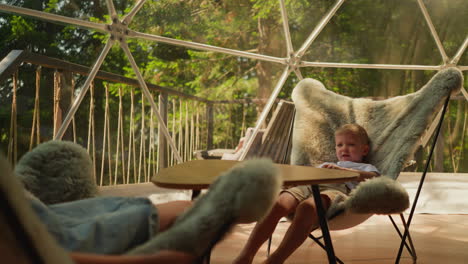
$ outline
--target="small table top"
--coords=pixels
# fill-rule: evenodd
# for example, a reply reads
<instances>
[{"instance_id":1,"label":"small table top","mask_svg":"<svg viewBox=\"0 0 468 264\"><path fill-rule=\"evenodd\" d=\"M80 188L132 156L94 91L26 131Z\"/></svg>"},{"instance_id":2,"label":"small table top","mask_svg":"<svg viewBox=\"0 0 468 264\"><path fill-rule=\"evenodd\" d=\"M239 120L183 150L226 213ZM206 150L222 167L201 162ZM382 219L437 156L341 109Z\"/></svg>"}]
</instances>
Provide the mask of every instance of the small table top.
<instances>
[{"instance_id":1,"label":"small table top","mask_svg":"<svg viewBox=\"0 0 468 264\"><path fill-rule=\"evenodd\" d=\"M224 172L225 172L241 161L221 160L194 160L178 164L168 168L163 169L152 178L152 182L158 186L167 188L200 190L208 188L213 181ZM316 184L331 183L340 183L357 179L359 175L358 173L340 170L317 168L309 166L304 166L280 164L275 164L280 170L283 177L283 186L290 186Z\"/></svg>"}]
</instances>

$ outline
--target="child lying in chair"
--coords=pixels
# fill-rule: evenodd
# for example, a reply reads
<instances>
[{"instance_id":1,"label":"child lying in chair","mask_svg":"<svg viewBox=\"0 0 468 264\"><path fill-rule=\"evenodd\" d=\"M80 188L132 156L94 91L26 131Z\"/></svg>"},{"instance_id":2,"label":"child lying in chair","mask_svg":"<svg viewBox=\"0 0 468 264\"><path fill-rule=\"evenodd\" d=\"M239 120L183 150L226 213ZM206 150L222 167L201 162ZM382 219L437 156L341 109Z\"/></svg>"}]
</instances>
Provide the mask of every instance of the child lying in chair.
<instances>
[{"instance_id":1,"label":"child lying in chair","mask_svg":"<svg viewBox=\"0 0 468 264\"><path fill-rule=\"evenodd\" d=\"M218 241L237 223L244 223L256 221L263 217L272 206L282 183L279 173L269 160L252 160L241 163L218 177L207 193L192 203L188 201L177 201L153 205L149 198L127 197L97 197L62 203L46 204L30 193L24 196L17 178L22 179L23 185L29 179L29 185L36 181L51 181L62 177L62 186L68 184L63 180L83 176L79 174L92 162L84 148L70 142L51 142L40 144L35 150L24 155L15 169L15 178L0 152L0 193L15 211L28 213L10 221L20 227L22 222L27 226L39 226L46 237L30 232L36 250L45 244L51 234L58 245L69 252L76 263L190 263L205 256ZM12 216L1 208L0 213L0 223L4 223L3 219ZM6 227L13 234L21 233L14 227ZM60 186L49 186L50 189L68 190ZM73 188L73 184L69 184L68 188ZM50 263L46 259L41 263ZM0 242L5 242L0 235ZM121 254L130 255L122 258ZM31 249L25 248L23 253ZM55 164L48 169L49 164ZM43 188L42 193L48 192ZM39 176L35 178L32 174Z\"/></svg>"},{"instance_id":2,"label":"child lying in chair","mask_svg":"<svg viewBox=\"0 0 468 264\"><path fill-rule=\"evenodd\" d=\"M261 246L272 234L279 220L283 217L293 215L292 222L283 239L277 249L268 258L265 263L283 263L305 240L310 232L318 226L318 217L316 213L316 209L311 186L297 186L282 191L276 203L268 215L262 221L257 223L246 245L234 263L245 264L252 263L254 256ZM321 168L346 170L360 173L359 181L347 182L343 184L328 184L320 185L321 198L325 209L329 208L333 200L347 194L359 184L359 182L380 175L380 173L377 168L370 164L362 163L369 152L369 138L365 129L356 124L347 124L335 131L335 145L336 155L338 159L338 163L327 162L320 165Z\"/></svg>"}]
</instances>

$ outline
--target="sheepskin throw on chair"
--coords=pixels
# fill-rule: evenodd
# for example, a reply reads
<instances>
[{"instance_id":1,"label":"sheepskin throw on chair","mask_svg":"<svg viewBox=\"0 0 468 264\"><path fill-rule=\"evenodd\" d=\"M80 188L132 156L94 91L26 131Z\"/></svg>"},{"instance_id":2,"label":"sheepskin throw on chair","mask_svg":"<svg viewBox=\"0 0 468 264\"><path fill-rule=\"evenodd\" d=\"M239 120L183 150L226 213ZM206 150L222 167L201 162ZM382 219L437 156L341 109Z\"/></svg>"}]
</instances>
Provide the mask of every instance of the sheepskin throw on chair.
<instances>
[{"instance_id":1,"label":"sheepskin throw on chair","mask_svg":"<svg viewBox=\"0 0 468 264\"><path fill-rule=\"evenodd\" d=\"M337 128L346 123L357 123L364 127L367 131L371 140L371 150L367 161L375 166L386 176L396 179L406 161L412 153L417 145L417 141L443 105L444 99L451 94L457 93L461 88L463 77L460 71L455 68L448 68L437 73L426 85L416 92L379 101L361 98L356 99L340 95L326 89L322 83L313 79L304 79L296 87L293 92L292 97L296 106L291 163L301 165L315 165L327 161L336 161L334 150L334 142L330 139Z\"/></svg>"}]
</instances>

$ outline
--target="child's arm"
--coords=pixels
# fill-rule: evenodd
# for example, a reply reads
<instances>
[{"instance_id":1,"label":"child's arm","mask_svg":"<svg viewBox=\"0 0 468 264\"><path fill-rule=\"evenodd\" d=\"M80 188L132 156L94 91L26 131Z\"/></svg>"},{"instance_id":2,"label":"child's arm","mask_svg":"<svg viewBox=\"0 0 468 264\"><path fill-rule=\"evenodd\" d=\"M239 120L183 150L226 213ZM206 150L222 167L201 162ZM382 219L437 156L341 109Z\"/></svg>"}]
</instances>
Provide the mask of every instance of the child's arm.
<instances>
[{"instance_id":1,"label":"child's arm","mask_svg":"<svg viewBox=\"0 0 468 264\"><path fill-rule=\"evenodd\" d=\"M367 179L375 177L380 175L376 172L372 171L364 171L348 168L341 167L335 164L326 164L322 166L322 168L333 169L337 169L344 170L348 171L355 172L359 173L360 177L356 180L360 181L363 181Z\"/></svg>"}]
</instances>

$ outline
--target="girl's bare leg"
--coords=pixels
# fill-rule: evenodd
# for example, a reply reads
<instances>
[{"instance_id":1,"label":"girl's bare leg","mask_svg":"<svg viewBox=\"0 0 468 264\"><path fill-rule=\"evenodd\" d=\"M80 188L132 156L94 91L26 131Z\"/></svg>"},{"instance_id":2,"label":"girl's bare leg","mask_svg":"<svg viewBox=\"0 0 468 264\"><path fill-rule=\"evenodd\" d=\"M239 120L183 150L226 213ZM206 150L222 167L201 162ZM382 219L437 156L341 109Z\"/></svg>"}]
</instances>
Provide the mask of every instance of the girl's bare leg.
<instances>
[{"instance_id":1,"label":"girl's bare leg","mask_svg":"<svg viewBox=\"0 0 468 264\"><path fill-rule=\"evenodd\" d=\"M247 264L252 263L254 257L257 252L261 246L273 233L280 219L294 211L299 202L290 194L284 191L280 196L268 215L260 222L257 223L250 236L240 255L235 259L233 263L243 264Z\"/></svg>"},{"instance_id":2,"label":"girl's bare leg","mask_svg":"<svg viewBox=\"0 0 468 264\"><path fill-rule=\"evenodd\" d=\"M161 232L169 228L174 222L179 215L180 215L188 208L192 205L192 201L173 201L169 202L155 205L157 209L158 216L159 220L159 232Z\"/></svg>"}]
</instances>

